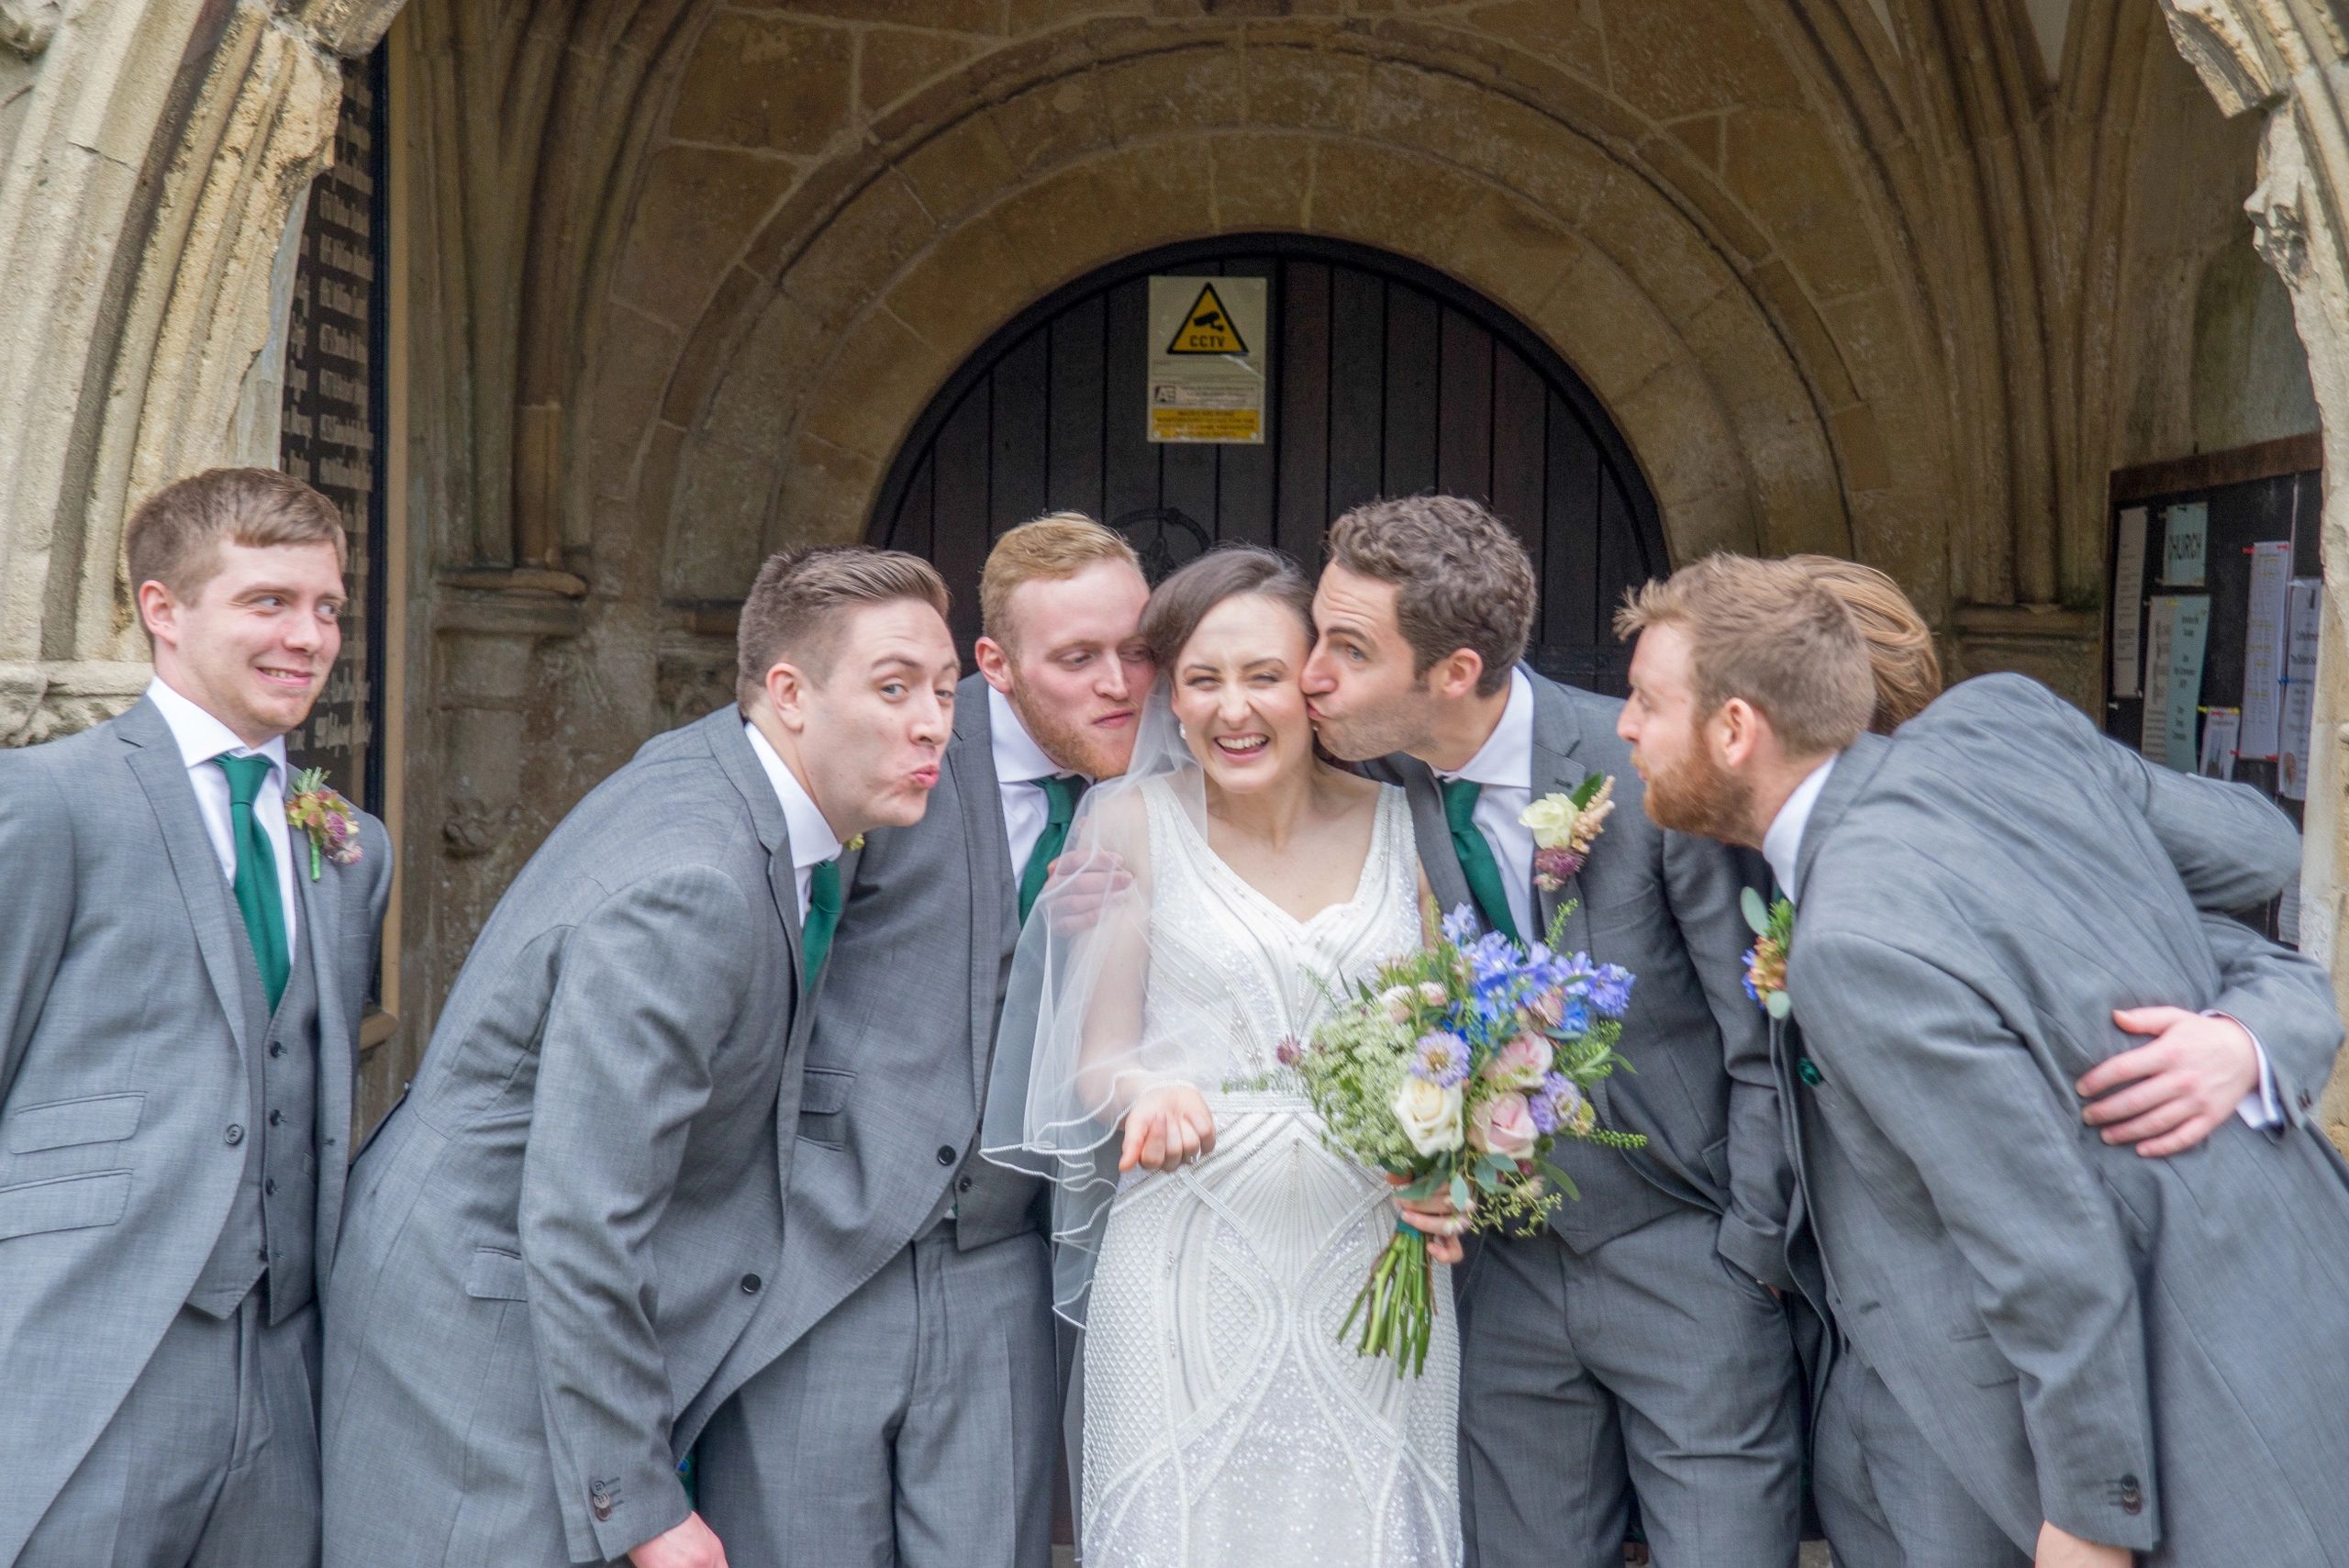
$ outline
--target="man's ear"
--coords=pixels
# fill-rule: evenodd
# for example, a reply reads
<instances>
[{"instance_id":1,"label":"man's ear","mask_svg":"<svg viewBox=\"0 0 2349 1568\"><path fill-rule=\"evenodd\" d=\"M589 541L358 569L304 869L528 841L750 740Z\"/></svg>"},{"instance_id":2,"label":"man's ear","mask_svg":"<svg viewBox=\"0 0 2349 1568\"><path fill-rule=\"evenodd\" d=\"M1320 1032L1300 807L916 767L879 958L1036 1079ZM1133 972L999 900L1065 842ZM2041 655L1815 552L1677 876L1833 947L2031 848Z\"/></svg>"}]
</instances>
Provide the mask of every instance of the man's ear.
<instances>
[{"instance_id":1,"label":"man's ear","mask_svg":"<svg viewBox=\"0 0 2349 1568\"><path fill-rule=\"evenodd\" d=\"M976 639L974 649L974 662L990 687L1008 695L1012 686L1011 656L1004 646L990 637L983 635Z\"/></svg>"},{"instance_id":2,"label":"man's ear","mask_svg":"<svg viewBox=\"0 0 2349 1568\"><path fill-rule=\"evenodd\" d=\"M150 579L140 584L137 592L137 603L142 625L154 642L176 649L178 605L168 587L159 581Z\"/></svg>"},{"instance_id":3,"label":"man's ear","mask_svg":"<svg viewBox=\"0 0 2349 1568\"><path fill-rule=\"evenodd\" d=\"M1438 662L1429 672L1430 687L1436 695L1448 700L1464 699L1475 692L1485 671L1481 655L1463 647Z\"/></svg>"},{"instance_id":4,"label":"man's ear","mask_svg":"<svg viewBox=\"0 0 2349 1568\"><path fill-rule=\"evenodd\" d=\"M1764 746L1768 731L1765 718L1743 697L1732 697L1726 700L1707 725L1720 737L1723 762L1734 769L1745 766Z\"/></svg>"},{"instance_id":5,"label":"man's ear","mask_svg":"<svg viewBox=\"0 0 2349 1568\"><path fill-rule=\"evenodd\" d=\"M796 734L805 728L807 721L807 703L811 685L804 673L787 662L778 662L768 669L763 684L766 696L779 721L786 731Z\"/></svg>"}]
</instances>

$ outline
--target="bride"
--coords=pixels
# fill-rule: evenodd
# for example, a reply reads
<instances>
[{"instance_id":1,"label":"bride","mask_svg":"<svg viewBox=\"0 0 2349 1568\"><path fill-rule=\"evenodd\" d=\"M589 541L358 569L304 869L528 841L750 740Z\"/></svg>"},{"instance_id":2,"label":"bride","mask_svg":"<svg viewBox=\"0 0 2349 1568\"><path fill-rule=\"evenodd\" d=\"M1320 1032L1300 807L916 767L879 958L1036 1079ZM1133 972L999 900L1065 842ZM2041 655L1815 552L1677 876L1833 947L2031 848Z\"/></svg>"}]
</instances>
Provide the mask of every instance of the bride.
<instances>
[{"instance_id":1,"label":"bride","mask_svg":"<svg viewBox=\"0 0 2349 1568\"><path fill-rule=\"evenodd\" d=\"M1311 642L1310 587L1286 558L1257 549L1222 549L1174 573L1152 595L1141 628L1163 672L1128 776L1089 794L1056 875L1024 932L1007 1005L984 1146L1054 1180L1056 1304L1084 1331L1074 1395L1080 1553L1088 1568L1209 1568L1244 1562L1452 1568L1462 1555L1456 1483L1458 1353L1453 1315L1440 1312L1423 1375L1413 1377L1340 1340L1341 1320L1398 1218L1383 1177L1330 1151L1280 1048L1310 1033L1342 984L1424 940L1419 910L1424 893L1405 795L1319 762L1297 677ZM1436 1299L1449 1304L1448 1269L1438 1267Z\"/></svg>"}]
</instances>

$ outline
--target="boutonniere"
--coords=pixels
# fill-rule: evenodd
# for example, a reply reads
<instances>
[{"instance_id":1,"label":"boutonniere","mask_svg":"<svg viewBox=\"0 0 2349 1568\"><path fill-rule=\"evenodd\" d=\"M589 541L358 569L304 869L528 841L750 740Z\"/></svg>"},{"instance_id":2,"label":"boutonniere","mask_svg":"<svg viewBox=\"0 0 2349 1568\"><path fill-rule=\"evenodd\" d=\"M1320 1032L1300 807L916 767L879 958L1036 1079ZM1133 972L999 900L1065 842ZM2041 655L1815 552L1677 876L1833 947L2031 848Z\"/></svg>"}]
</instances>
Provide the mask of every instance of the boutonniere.
<instances>
[{"instance_id":1,"label":"boutonniere","mask_svg":"<svg viewBox=\"0 0 2349 1568\"><path fill-rule=\"evenodd\" d=\"M1572 794L1552 793L1533 801L1520 817L1520 824L1532 829L1536 849L1534 859L1535 884L1543 892L1556 892L1583 867L1612 806L1612 776L1593 773Z\"/></svg>"},{"instance_id":2,"label":"boutonniere","mask_svg":"<svg viewBox=\"0 0 2349 1568\"><path fill-rule=\"evenodd\" d=\"M1750 887L1742 891L1741 911L1757 940L1744 954L1746 993L1775 1020L1786 1019L1792 1005L1786 989L1787 966L1790 951L1795 912L1792 903L1782 896L1765 907L1761 895Z\"/></svg>"},{"instance_id":3,"label":"boutonniere","mask_svg":"<svg viewBox=\"0 0 2349 1568\"><path fill-rule=\"evenodd\" d=\"M844 851L860 851L864 848L865 839L863 833L857 833L842 846Z\"/></svg>"},{"instance_id":4,"label":"boutonniere","mask_svg":"<svg viewBox=\"0 0 2349 1568\"><path fill-rule=\"evenodd\" d=\"M315 882L320 878L324 860L341 866L357 863L362 857L355 809L344 796L325 784L325 769L315 768L296 773L286 807L288 825L306 833L309 841L310 878Z\"/></svg>"}]
</instances>

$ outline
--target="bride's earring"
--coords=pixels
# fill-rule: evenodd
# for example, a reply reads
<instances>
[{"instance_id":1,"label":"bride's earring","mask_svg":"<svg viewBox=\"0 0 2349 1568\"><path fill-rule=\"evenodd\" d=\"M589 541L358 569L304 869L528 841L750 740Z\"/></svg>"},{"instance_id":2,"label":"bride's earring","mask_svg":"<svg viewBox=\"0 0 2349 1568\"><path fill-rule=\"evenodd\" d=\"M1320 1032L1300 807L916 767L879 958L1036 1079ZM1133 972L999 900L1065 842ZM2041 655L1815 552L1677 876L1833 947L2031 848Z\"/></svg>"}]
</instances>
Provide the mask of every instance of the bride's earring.
<instances>
[{"instance_id":1,"label":"bride's earring","mask_svg":"<svg viewBox=\"0 0 2349 1568\"><path fill-rule=\"evenodd\" d=\"M1178 721L1177 728L1178 740L1187 743L1187 729Z\"/></svg>"}]
</instances>

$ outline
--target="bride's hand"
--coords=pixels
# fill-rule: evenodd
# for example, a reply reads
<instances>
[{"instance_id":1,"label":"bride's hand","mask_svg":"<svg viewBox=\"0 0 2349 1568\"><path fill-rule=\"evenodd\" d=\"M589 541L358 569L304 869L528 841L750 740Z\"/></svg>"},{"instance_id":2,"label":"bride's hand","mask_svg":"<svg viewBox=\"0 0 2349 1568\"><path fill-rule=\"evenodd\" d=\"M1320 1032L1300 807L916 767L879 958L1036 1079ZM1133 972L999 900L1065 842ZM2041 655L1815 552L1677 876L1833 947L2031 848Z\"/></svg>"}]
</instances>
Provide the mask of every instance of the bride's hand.
<instances>
[{"instance_id":1,"label":"bride's hand","mask_svg":"<svg viewBox=\"0 0 2349 1568\"><path fill-rule=\"evenodd\" d=\"M1455 1266L1464 1262L1464 1249L1458 1236L1465 1227L1464 1218L1453 1206L1448 1192L1440 1192L1429 1197L1411 1201L1397 1196L1395 1202L1406 1223L1428 1236L1428 1251L1431 1262ZM1410 1184L1407 1178L1388 1173L1386 1179L1390 1186L1400 1188Z\"/></svg>"},{"instance_id":2,"label":"bride's hand","mask_svg":"<svg viewBox=\"0 0 2349 1568\"><path fill-rule=\"evenodd\" d=\"M1203 1158L1212 1152L1216 1140L1213 1118L1200 1093L1187 1084L1164 1084L1144 1092L1127 1113L1119 1170L1121 1173L1139 1167L1170 1173L1194 1158Z\"/></svg>"}]
</instances>

